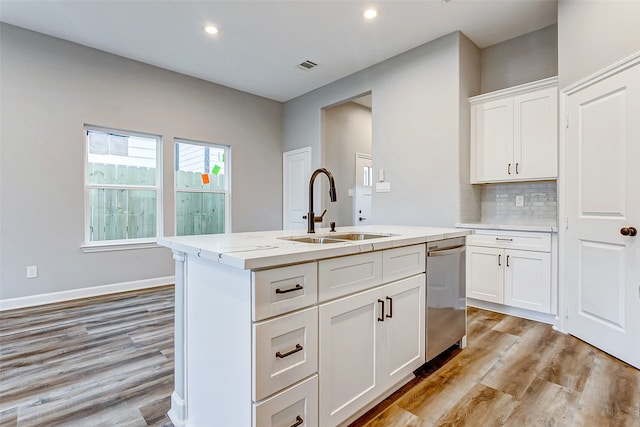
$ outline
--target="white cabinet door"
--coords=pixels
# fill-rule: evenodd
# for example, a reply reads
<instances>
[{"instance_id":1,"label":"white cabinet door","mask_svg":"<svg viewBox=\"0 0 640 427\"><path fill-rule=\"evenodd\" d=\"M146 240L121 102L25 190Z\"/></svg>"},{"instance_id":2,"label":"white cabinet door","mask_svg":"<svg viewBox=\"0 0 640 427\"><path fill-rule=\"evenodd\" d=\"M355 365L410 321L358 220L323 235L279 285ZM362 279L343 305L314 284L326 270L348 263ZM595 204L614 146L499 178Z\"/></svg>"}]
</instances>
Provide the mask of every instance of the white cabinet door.
<instances>
[{"instance_id":1,"label":"white cabinet door","mask_svg":"<svg viewBox=\"0 0 640 427\"><path fill-rule=\"evenodd\" d=\"M551 308L551 260L550 253L515 250L505 250L505 288L504 303L508 305L541 312L549 313Z\"/></svg>"},{"instance_id":2,"label":"white cabinet door","mask_svg":"<svg viewBox=\"0 0 640 427\"><path fill-rule=\"evenodd\" d=\"M547 179L556 179L557 173L557 87L552 87L516 96L513 101L514 109L514 137L513 141L514 151L514 163L511 177L516 180Z\"/></svg>"},{"instance_id":3,"label":"white cabinet door","mask_svg":"<svg viewBox=\"0 0 640 427\"><path fill-rule=\"evenodd\" d=\"M425 274L423 273L390 284L321 305L319 313L319 332L320 340L319 371L320 383L319 390L320 426L338 425L388 389L402 380L425 362Z\"/></svg>"},{"instance_id":4,"label":"white cabinet door","mask_svg":"<svg viewBox=\"0 0 640 427\"><path fill-rule=\"evenodd\" d=\"M471 298L502 304L504 300L504 266L505 258L503 249L469 246L466 252L466 280L467 296Z\"/></svg>"},{"instance_id":5,"label":"white cabinet door","mask_svg":"<svg viewBox=\"0 0 640 427\"><path fill-rule=\"evenodd\" d=\"M485 182L511 180L514 171L513 166L513 99L507 98L472 106L472 147L471 178L472 182Z\"/></svg>"},{"instance_id":6,"label":"white cabinet door","mask_svg":"<svg viewBox=\"0 0 640 427\"><path fill-rule=\"evenodd\" d=\"M378 366L379 360L375 353L381 331L377 326L382 315L381 306L379 302L380 289L373 289L321 305L319 309L319 371L320 381L319 390L320 426L334 426L343 421L377 396L379 382L378 373L380 369Z\"/></svg>"},{"instance_id":7,"label":"white cabinet door","mask_svg":"<svg viewBox=\"0 0 640 427\"><path fill-rule=\"evenodd\" d=\"M385 303L384 321L377 325L384 331L379 347L379 357L382 362L381 383L383 391L393 386L410 374L425 362L425 304L426 300L425 291L425 273L384 286L382 290L383 294L382 298Z\"/></svg>"},{"instance_id":8,"label":"white cabinet door","mask_svg":"<svg viewBox=\"0 0 640 427\"><path fill-rule=\"evenodd\" d=\"M557 178L557 85L546 80L486 94L471 98L471 183L518 181L553 179Z\"/></svg>"}]
</instances>

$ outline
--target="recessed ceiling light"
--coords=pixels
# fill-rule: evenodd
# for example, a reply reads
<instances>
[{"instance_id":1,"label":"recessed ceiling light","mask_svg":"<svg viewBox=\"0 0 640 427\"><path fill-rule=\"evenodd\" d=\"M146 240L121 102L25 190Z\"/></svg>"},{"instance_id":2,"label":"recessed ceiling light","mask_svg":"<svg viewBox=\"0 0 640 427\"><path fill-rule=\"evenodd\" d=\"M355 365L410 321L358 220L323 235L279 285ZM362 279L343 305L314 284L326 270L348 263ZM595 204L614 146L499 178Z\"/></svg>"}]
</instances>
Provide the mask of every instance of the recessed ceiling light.
<instances>
[{"instance_id":1,"label":"recessed ceiling light","mask_svg":"<svg viewBox=\"0 0 640 427\"><path fill-rule=\"evenodd\" d=\"M364 18L368 19L372 19L376 17L377 15L377 11L374 9L367 9L363 14Z\"/></svg>"},{"instance_id":2,"label":"recessed ceiling light","mask_svg":"<svg viewBox=\"0 0 640 427\"><path fill-rule=\"evenodd\" d=\"M218 31L217 27L210 25L208 26L206 26L204 30L208 33L211 34L217 34L218 32Z\"/></svg>"}]
</instances>

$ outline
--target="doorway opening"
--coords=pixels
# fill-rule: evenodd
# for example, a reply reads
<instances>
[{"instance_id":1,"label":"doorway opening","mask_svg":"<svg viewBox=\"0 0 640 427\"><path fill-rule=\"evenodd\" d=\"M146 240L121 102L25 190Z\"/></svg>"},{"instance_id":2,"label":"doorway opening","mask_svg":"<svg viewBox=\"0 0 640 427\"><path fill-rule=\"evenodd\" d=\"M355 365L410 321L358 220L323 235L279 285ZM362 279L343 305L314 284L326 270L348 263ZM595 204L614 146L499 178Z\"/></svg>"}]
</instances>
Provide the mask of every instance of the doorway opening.
<instances>
[{"instance_id":1,"label":"doorway opening","mask_svg":"<svg viewBox=\"0 0 640 427\"><path fill-rule=\"evenodd\" d=\"M373 180L372 175L372 94L369 92L327 107L323 108L322 137L322 153L323 165L333 173L335 179L338 198L337 203L329 204L328 191L322 190L322 206L329 207L325 223L335 221L337 226L360 225L371 223L373 214L372 193L371 188Z\"/></svg>"}]
</instances>

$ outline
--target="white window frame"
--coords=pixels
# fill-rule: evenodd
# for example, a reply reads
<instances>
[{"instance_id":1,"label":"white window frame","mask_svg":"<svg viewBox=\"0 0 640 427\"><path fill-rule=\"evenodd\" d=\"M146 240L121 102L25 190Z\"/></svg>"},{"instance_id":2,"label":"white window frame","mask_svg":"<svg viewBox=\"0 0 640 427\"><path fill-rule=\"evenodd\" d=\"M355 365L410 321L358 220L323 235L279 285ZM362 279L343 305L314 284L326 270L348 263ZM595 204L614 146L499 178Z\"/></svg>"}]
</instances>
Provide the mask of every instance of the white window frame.
<instances>
[{"instance_id":1,"label":"white window frame","mask_svg":"<svg viewBox=\"0 0 640 427\"><path fill-rule=\"evenodd\" d=\"M156 239L163 237L163 193L162 150L163 144L161 135L98 126L85 124L83 130L84 156L84 243L81 247L83 252L95 252L155 247L159 247ZM146 138L156 140L156 167L155 186L141 186L121 184L94 184L88 182L89 150L87 135L88 131L94 131ZM147 238L118 239L97 241L91 241L90 218L90 189L118 189L156 191L156 236Z\"/></svg>"},{"instance_id":2,"label":"white window frame","mask_svg":"<svg viewBox=\"0 0 640 427\"><path fill-rule=\"evenodd\" d=\"M225 150L225 179L226 187L224 190L216 189L204 189L181 187L177 187L176 182L176 159L174 158L173 167L174 179L173 183L174 191L174 204L173 208L174 220L174 224L173 228L175 237L177 234L177 220L178 192L209 193L225 194L225 214L224 218L225 224L225 233L230 233L232 229L231 220L231 190L232 186L231 179L231 147L228 145L175 137L174 139L173 150L174 155L178 143L195 145L216 148Z\"/></svg>"}]
</instances>

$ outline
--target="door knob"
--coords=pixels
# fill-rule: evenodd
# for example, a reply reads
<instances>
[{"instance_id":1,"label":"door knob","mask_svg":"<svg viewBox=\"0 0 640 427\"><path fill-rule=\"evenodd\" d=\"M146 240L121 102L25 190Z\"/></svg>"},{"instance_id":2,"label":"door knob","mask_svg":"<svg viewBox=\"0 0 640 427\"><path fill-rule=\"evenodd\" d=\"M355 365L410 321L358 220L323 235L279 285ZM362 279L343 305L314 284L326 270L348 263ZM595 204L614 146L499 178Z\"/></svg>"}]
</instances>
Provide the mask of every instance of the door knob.
<instances>
[{"instance_id":1,"label":"door knob","mask_svg":"<svg viewBox=\"0 0 640 427\"><path fill-rule=\"evenodd\" d=\"M624 236L630 236L632 237L637 235L637 229L634 227L624 227L620 229L620 233Z\"/></svg>"}]
</instances>

